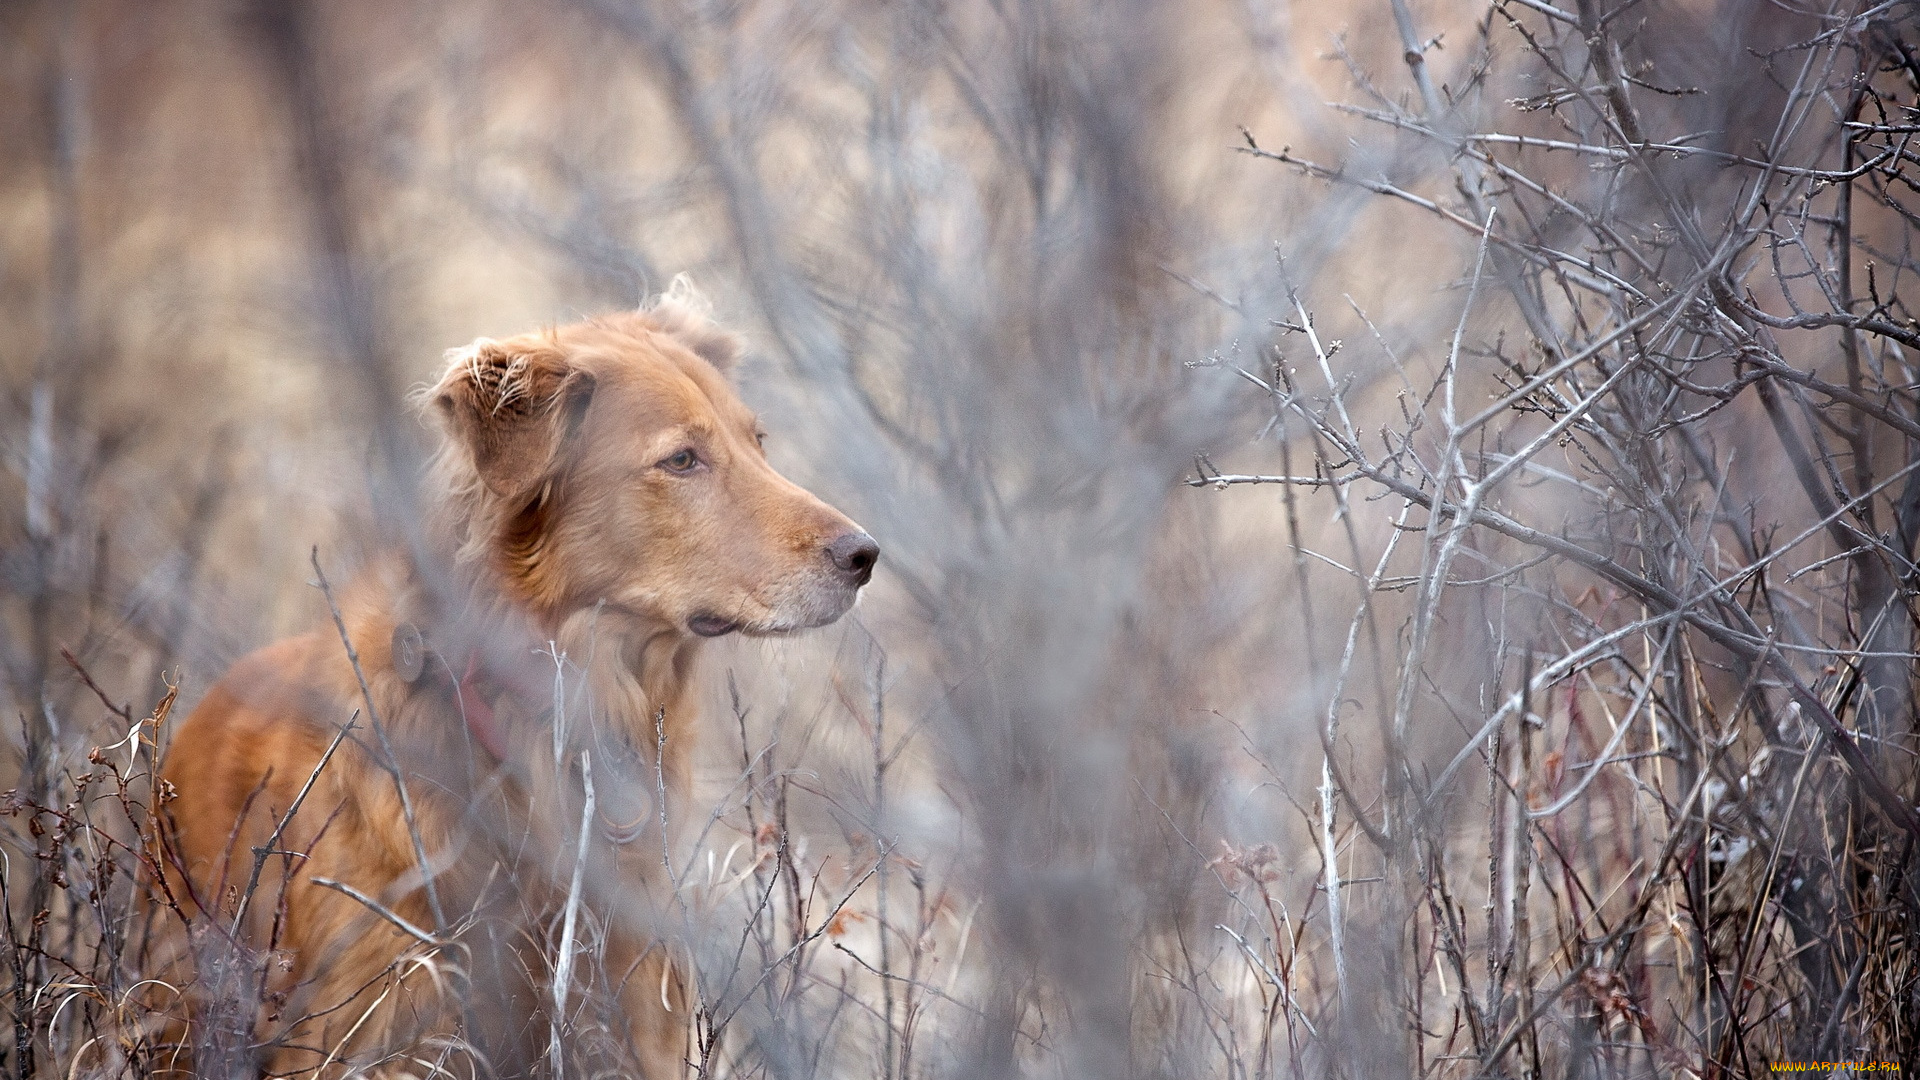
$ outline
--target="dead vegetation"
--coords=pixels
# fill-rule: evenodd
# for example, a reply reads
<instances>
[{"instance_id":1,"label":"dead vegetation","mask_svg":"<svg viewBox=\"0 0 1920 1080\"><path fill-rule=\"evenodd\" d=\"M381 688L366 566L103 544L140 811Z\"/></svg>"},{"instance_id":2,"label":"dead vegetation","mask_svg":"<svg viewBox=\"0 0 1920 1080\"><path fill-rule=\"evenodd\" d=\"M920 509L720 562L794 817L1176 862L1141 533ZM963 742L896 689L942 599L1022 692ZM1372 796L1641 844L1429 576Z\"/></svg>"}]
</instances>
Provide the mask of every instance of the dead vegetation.
<instances>
[{"instance_id":1,"label":"dead vegetation","mask_svg":"<svg viewBox=\"0 0 1920 1080\"><path fill-rule=\"evenodd\" d=\"M743 393L767 416L777 463L863 522L888 556L854 624L790 645L717 651L698 802L664 915L692 973L689 1070L699 1076L1758 1076L1786 1060L1920 1062L1913 601L1920 522L1920 324L1910 309L1920 154L1920 38L1910 4L1360 3L1329 15L1229 5L634 4L585 0L559 7L183 3L164 21L135 6L88 0L0 12L10 158L0 166L5 470L0 475L1 630L9 743L2 1061L15 1076L139 1075L164 1063L169 987L142 982L141 935L196 916L152 892L151 764L168 716L246 648L327 617L304 560L317 542L331 578L407 529L415 438L395 406L444 346L638 298L686 268L754 331ZM616 1069L588 952L545 1073ZM249 991L220 1026L225 1071L250 1076ZM591 944L593 912L546 932Z\"/></svg>"}]
</instances>

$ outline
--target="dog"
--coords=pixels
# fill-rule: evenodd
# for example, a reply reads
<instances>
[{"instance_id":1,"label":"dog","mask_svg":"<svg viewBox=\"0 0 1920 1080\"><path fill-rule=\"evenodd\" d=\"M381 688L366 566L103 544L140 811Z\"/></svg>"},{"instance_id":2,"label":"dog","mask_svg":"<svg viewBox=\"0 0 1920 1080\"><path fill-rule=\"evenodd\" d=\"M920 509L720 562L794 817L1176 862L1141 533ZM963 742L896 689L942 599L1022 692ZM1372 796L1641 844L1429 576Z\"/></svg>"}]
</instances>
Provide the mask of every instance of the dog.
<instances>
[{"instance_id":1,"label":"dog","mask_svg":"<svg viewBox=\"0 0 1920 1080\"><path fill-rule=\"evenodd\" d=\"M776 472L763 453L763 431L727 381L741 354L740 340L717 326L685 278L640 310L450 351L443 375L415 399L440 441L426 468L418 535L372 561L330 602L334 622L238 661L172 735L162 771L167 802L166 890L195 927L166 963L190 1013L175 1069L261 1069L274 1076L511 1074L572 1059L655 1079L685 1072L689 992L661 921L670 916L672 820L687 796L695 720L695 662L704 641L730 634L780 635L828 624L847 612L872 574L880 549L855 522Z\"/></svg>"}]
</instances>

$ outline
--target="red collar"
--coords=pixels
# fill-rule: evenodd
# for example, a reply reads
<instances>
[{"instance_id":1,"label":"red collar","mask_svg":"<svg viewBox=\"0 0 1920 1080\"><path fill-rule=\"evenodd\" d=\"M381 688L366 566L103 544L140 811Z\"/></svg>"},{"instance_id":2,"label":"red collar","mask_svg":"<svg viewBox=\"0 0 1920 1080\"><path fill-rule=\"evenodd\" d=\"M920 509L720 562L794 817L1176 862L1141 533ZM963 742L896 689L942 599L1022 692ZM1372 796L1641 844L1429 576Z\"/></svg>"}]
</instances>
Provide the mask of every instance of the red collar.
<instances>
[{"instance_id":1,"label":"red collar","mask_svg":"<svg viewBox=\"0 0 1920 1080\"><path fill-rule=\"evenodd\" d=\"M428 643L416 625L402 621L395 624L392 635L390 653L393 670L407 684L416 684L430 668L445 672L452 689L454 701L466 727L470 744L477 743L501 763L508 760L508 745L493 703L509 692L511 684L488 671L482 663L480 648L469 649L464 674L455 678L446 657Z\"/></svg>"},{"instance_id":2,"label":"red collar","mask_svg":"<svg viewBox=\"0 0 1920 1080\"><path fill-rule=\"evenodd\" d=\"M486 749L496 761L505 762L509 755L495 710L481 691L481 682L491 682L480 664L479 650L469 652L465 673L454 684L455 702L461 713L471 739Z\"/></svg>"}]
</instances>

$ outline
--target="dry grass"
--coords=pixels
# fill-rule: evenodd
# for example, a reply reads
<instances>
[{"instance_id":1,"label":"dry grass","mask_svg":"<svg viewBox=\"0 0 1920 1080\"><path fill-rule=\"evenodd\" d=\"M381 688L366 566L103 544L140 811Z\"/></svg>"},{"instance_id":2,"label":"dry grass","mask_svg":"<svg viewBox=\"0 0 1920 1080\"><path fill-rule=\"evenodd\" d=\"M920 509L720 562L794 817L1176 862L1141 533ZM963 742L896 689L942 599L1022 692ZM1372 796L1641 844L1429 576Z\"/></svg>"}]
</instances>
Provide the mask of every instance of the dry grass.
<instances>
[{"instance_id":1,"label":"dry grass","mask_svg":"<svg viewBox=\"0 0 1920 1080\"><path fill-rule=\"evenodd\" d=\"M178 3L163 21L139 6L88 0L0 12L0 129L21 151L0 164L5 470L0 472L0 699L20 729L7 754L5 1066L18 1076L139 1075L166 1057L142 935L195 922L149 889L158 849L149 776L166 721L244 650L327 618L305 562L315 542L334 581L408 527L416 438L397 404L444 346L636 299L690 269L755 341L742 391L767 417L775 463L860 519L887 554L857 617L803 641L716 649L697 795L658 915L694 976L689 1069L703 1076L1763 1076L1776 1061L1920 1061L1913 674L1920 445L1913 288L1920 38L1906 6L1363 3L1313 13L1235 5L570 4L559 6ZM573 905L547 935L586 944L540 1072L618 1072L622 1050L596 1007L595 912ZM257 991L233 990L195 1039L246 1076ZM418 929L445 986L478 977L451 921ZM394 1071L469 1070L450 1046Z\"/></svg>"}]
</instances>

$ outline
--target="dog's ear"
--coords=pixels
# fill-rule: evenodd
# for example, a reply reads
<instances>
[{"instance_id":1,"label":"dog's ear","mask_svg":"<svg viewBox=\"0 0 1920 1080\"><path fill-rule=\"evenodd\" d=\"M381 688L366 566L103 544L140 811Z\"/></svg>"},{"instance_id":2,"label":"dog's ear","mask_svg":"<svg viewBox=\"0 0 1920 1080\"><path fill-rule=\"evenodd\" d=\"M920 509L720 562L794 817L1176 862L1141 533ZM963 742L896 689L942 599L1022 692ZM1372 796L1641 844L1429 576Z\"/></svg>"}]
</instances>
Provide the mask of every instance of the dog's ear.
<instances>
[{"instance_id":1,"label":"dog's ear","mask_svg":"<svg viewBox=\"0 0 1920 1080\"><path fill-rule=\"evenodd\" d=\"M550 474L564 442L578 424L595 387L592 375L573 366L562 351L547 343L518 339L504 343L481 337L467 347L449 351L446 373L425 397L443 417L450 435L468 448L481 481L493 492L508 499L529 494Z\"/></svg>"},{"instance_id":2,"label":"dog's ear","mask_svg":"<svg viewBox=\"0 0 1920 1080\"><path fill-rule=\"evenodd\" d=\"M685 273L675 276L667 290L642 309L644 315L658 328L704 359L723 375L730 377L744 350L741 340L735 335L721 328L711 320L711 303Z\"/></svg>"}]
</instances>

